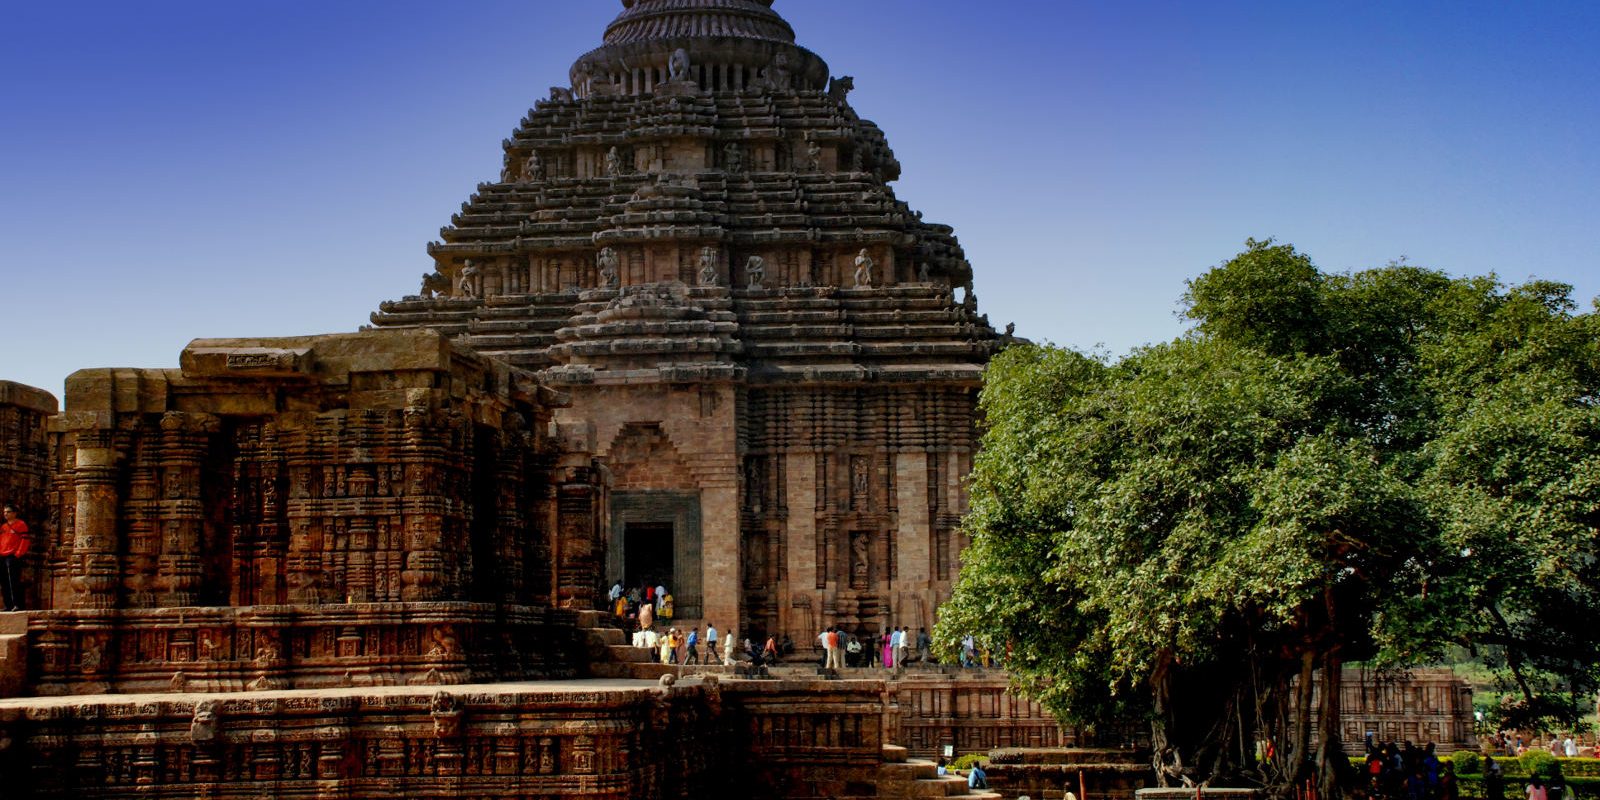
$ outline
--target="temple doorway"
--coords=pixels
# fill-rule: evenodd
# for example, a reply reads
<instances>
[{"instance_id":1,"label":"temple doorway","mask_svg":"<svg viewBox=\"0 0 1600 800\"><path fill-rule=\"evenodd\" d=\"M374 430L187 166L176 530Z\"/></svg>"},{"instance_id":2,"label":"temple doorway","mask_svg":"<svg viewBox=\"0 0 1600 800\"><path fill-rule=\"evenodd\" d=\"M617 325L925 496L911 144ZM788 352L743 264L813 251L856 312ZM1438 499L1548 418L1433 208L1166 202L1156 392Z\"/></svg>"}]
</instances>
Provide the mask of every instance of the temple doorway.
<instances>
[{"instance_id":1,"label":"temple doorway","mask_svg":"<svg viewBox=\"0 0 1600 800\"><path fill-rule=\"evenodd\" d=\"M625 527L623 548L624 560L624 579L626 587L665 585L671 593L677 594L682 589L675 584L674 543L674 526L670 523L650 523L628 522Z\"/></svg>"}]
</instances>

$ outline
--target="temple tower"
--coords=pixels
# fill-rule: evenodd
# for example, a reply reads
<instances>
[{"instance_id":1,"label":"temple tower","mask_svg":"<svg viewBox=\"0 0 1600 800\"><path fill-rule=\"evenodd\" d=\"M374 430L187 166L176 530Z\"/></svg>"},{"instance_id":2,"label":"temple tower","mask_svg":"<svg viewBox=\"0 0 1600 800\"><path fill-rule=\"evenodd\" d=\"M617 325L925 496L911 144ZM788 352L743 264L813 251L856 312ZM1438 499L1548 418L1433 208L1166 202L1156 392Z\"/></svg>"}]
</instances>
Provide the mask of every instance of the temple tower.
<instances>
[{"instance_id":1,"label":"temple tower","mask_svg":"<svg viewBox=\"0 0 1600 800\"><path fill-rule=\"evenodd\" d=\"M559 435L599 455L610 471L605 578L668 583L681 621L736 625L741 635L788 634L803 646L819 628L836 623L854 630L931 626L934 607L949 594L963 541L957 529L974 442L975 402L983 366L1004 341L977 312L970 269L950 227L925 222L889 187L901 170L880 129L850 108L850 77L833 77L823 59L796 44L794 31L767 0L626 0L598 48L577 58L566 85L550 89L505 142L500 180L481 184L427 250L435 263L419 294L381 305L375 327L434 327L475 350L534 371L573 399L555 415Z\"/></svg>"}]
</instances>

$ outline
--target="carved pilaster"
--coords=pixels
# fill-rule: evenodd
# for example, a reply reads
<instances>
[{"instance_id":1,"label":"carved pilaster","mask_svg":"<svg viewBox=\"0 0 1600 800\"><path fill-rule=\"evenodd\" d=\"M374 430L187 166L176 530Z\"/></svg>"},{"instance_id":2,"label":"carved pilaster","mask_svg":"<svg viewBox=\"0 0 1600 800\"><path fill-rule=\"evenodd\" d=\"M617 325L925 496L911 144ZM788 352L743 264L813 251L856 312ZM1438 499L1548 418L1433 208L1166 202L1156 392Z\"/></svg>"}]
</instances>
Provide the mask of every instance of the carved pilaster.
<instances>
[{"instance_id":1,"label":"carved pilaster","mask_svg":"<svg viewBox=\"0 0 1600 800\"><path fill-rule=\"evenodd\" d=\"M116 605L116 588L120 582L117 549L117 455L114 445L114 432L102 429L89 429L78 432L76 439L74 474L75 512L75 533L70 581L75 593L70 605L75 608L96 609L111 608Z\"/></svg>"}]
</instances>

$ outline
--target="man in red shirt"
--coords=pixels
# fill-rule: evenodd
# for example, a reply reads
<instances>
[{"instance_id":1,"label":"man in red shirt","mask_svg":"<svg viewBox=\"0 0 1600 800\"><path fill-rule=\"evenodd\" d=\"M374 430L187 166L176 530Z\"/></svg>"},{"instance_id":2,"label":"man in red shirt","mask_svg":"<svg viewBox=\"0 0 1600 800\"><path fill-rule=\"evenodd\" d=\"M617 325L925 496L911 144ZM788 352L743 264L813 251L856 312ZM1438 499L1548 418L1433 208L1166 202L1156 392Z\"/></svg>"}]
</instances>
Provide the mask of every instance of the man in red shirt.
<instances>
[{"instance_id":1,"label":"man in red shirt","mask_svg":"<svg viewBox=\"0 0 1600 800\"><path fill-rule=\"evenodd\" d=\"M3 520L0 524L0 594L3 594L4 610L8 612L21 610L23 592L20 583L20 576L23 560L29 550L28 526L19 518L15 508L9 504L3 507Z\"/></svg>"}]
</instances>

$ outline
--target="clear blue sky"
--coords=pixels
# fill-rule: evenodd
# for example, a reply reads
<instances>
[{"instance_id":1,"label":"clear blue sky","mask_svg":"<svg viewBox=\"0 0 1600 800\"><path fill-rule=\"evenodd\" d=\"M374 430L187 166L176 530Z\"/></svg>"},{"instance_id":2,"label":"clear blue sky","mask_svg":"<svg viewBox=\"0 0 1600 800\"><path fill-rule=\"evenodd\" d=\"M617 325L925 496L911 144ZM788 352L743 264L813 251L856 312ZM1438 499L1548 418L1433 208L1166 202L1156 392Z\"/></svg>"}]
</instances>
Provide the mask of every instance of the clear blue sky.
<instances>
[{"instance_id":1,"label":"clear blue sky","mask_svg":"<svg viewBox=\"0 0 1600 800\"><path fill-rule=\"evenodd\" d=\"M855 108L883 126L906 169L896 191L930 220L953 223L975 267L981 307L997 325L1016 320L1019 335L1116 352L1181 333L1175 313L1185 280L1235 254L1250 235L1293 242L1330 271L1381 265L1396 257L1462 274L1495 271L1509 281L1535 276L1574 283L1585 303L1600 290L1600 2L1318 1L777 0L802 42L856 81ZM316 0L159 0L144 2L10 3L0 65L0 376L59 392L64 375L80 367L173 365L187 340L204 336L289 335L355 329L380 300L412 293L430 265L423 248L478 183L498 177L501 141L535 99L545 96L622 7L614 0Z\"/></svg>"}]
</instances>

